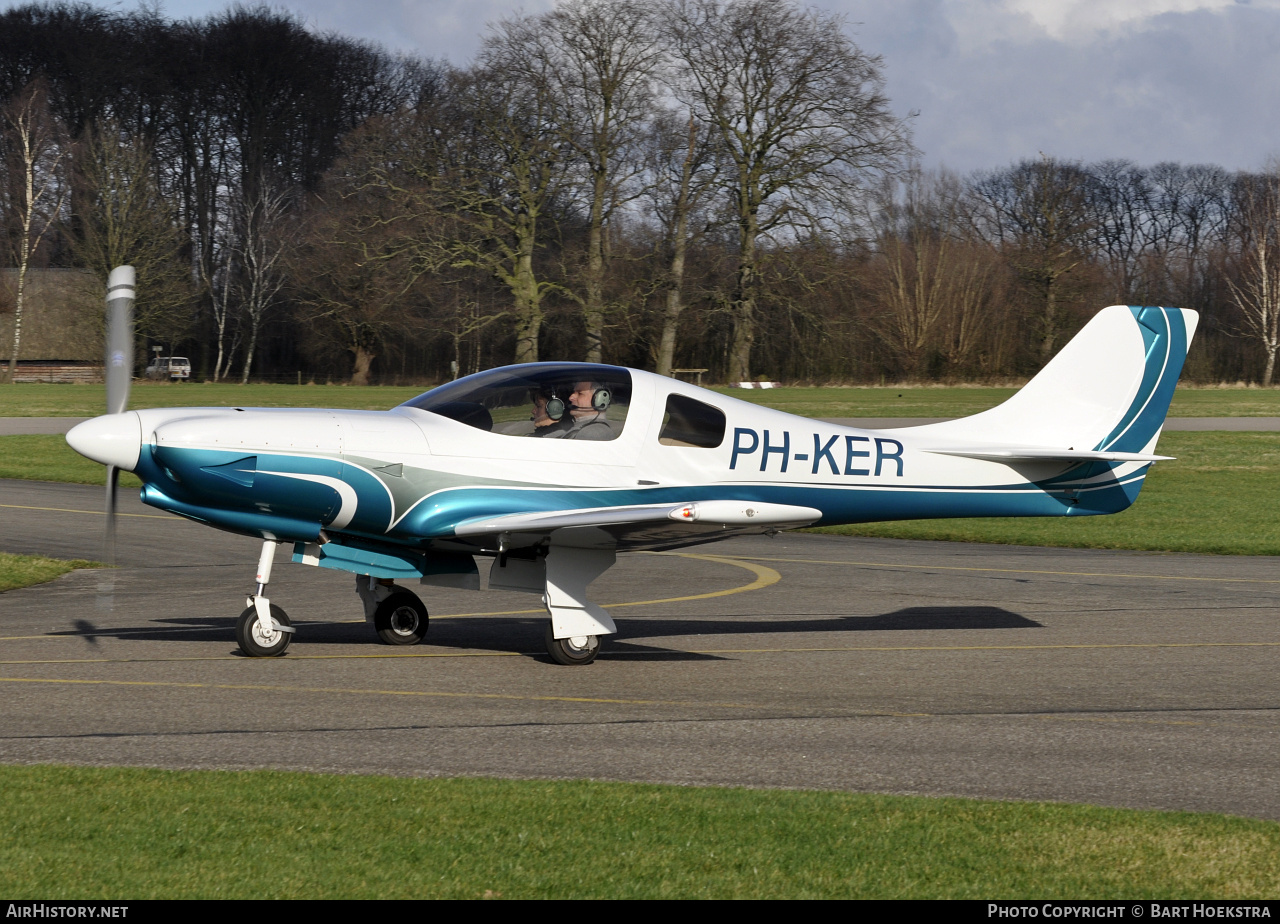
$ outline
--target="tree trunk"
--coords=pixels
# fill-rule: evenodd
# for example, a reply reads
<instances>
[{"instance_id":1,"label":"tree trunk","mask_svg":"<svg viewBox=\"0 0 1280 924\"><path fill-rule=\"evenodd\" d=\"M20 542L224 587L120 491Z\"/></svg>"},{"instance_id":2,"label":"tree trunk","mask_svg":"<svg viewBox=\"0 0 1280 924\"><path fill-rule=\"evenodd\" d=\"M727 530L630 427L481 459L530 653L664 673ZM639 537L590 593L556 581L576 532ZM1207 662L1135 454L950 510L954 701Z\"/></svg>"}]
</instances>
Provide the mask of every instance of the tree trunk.
<instances>
[{"instance_id":1,"label":"tree trunk","mask_svg":"<svg viewBox=\"0 0 1280 924\"><path fill-rule=\"evenodd\" d=\"M24 308L25 284L27 274L28 262L25 258L19 264L15 299L14 322L14 332L11 355L8 372L8 379L10 385L16 383L16 364L19 358L21 337L21 332Z\"/></svg>"},{"instance_id":2,"label":"tree trunk","mask_svg":"<svg viewBox=\"0 0 1280 924\"><path fill-rule=\"evenodd\" d=\"M603 210L605 191L605 174L599 170L595 179L590 217L588 245L588 262L586 278L586 303L584 307L584 316L586 331L586 362L603 363L603 337L605 322L603 297L604 245Z\"/></svg>"},{"instance_id":3,"label":"tree trunk","mask_svg":"<svg viewBox=\"0 0 1280 924\"><path fill-rule=\"evenodd\" d=\"M679 318L683 308L682 293L686 254L688 242L688 225L692 182L697 146L697 131L693 116L690 112L688 127L688 145L681 172L681 179L672 217L671 256L668 279L667 300L657 362L657 374L670 376L674 361L674 354Z\"/></svg>"},{"instance_id":4,"label":"tree trunk","mask_svg":"<svg viewBox=\"0 0 1280 924\"><path fill-rule=\"evenodd\" d=\"M252 321L252 326L244 364L241 382L242 385L248 384L249 376L256 345L259 325L258 318L254 317ZM366 378L367 376L367 363L366 365Z\"/></svg>"},{"instance_id":5,"label":"tree trunk","mask_svg":"<svg viewBox=\"0 0 1280 924\"><path fill-rule=\"evenodd\" d=\"M656 370L659 375L670 376L673 365L679 318L683 308L682 297L682 284L686 249L682 219L678 224L678 230L673 245L673 254L670 266L665 310Z\"/></svg>"},{"instance_id":6,"label":"tree trunk","mask_svg":"<svg viewBox=\"0 0 1280 924\"><path fill-rule=\"evenodd\" d=\"M1045 298L1045 309L1043 318L1042 339L1040 347L1040 357L1042 364L1047 363L1052 357L1056 340L1057 324L1057 316L1056 293L1052 280L1047 286Z\"/></svg>"},{"instance_id":7,"label":"tree trunk","mask_svg":"<svg viewBox=\"0 0 1280 924\"><path fill-rule=\"evenodd\" d=\"M751 381L751 352L754 340L755 297L757 276L755 244L758 231L753 213L742 225L742 236L737 277L737 292L733 309L733 336L730 357L729 382Z\"/></svg>"},{"instance_id":8,"label":"tree trunk","mask_svg":"<svg viewBox=\"0 0 1280 924\"><path fill-rule=\"evenodd\" d=\"M375 353L360 345L355 345L353 349L354 355L354 366L350 382L351 385L360 386L369 386L371 364L376 357Z\"/></svg>"},{"instance_id":9,"label":"tree trunk","mask_svg":"<svg viewBox=\"0 0 1280 924\"><path fill-rule=\"evenodd\" d=\"M516 226L517 246L517 257L512 288L514 297L516 339L515 362L520 363L538 362L538 340L542 318L540 304L540 295L533 269L534 233L534 221L526 215Z\"/></svg>"}]
</instances>

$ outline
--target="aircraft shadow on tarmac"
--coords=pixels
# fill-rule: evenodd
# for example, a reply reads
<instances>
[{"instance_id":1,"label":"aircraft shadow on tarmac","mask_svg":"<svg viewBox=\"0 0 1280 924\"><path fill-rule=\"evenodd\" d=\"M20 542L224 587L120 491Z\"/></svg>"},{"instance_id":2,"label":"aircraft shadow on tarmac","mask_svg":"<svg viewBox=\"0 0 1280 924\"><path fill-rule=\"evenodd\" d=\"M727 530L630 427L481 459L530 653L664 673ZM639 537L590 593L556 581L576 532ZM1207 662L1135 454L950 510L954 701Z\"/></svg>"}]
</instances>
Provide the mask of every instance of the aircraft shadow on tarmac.
<instances>
[{"instance_id":1,"label":"aircraft shadow on tarmac","mask_svg":"<svg viewBox=\"0 0 1280 924\"><path fill-rule=\"evenodd\" d=\"M883 614L866 616L730 617L700 618L672 617L628 617L619 621L619 634L606 641L602 657L612 654L642 655L650 660L720 660L713 654L666 649L631 640L667 637L698 638L779 634L840 634L848 632L1029 629L1042 627L1040 623L1010 611L994 606L942 606L938 607L910 607ZM519 653L545 657L540 647L546 618L496 619L482 617L453 617L434 620L424 644L429 647ZM82 636L92 645L100 638L171 642L221 639L220 632L231 638L234 632L233 618L170 617L145 627L114 628L78 618L70 634ZM357 622L301 622L296 623L302 644L319 643L333 645L378 646L370 626ZM387 653L395 649L377 646Z\"/></svg>"}]
</instances>

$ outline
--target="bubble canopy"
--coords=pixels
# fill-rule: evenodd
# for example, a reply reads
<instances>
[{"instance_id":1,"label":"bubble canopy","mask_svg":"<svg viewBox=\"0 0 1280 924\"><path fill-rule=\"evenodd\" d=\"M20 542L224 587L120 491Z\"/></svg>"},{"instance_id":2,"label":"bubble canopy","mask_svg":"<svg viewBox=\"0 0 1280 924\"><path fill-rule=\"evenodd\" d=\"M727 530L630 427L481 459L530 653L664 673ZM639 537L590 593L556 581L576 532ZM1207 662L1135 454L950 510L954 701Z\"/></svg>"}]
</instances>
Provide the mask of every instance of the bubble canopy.
<instances>
[{"instance_id":1,"label":"bubble canopy","mask_svg":"<svg viewBox=\"0 0 1280 924\"><path fill-rule=\"evenodd\" d=\"M504 367L477 373L430 390L400 405L434 413L485 431L514 436L604 440L617 438L624 428L631 399L632 379L626 368L600 364L548 362Z\"/></svg>"}]
</instances>

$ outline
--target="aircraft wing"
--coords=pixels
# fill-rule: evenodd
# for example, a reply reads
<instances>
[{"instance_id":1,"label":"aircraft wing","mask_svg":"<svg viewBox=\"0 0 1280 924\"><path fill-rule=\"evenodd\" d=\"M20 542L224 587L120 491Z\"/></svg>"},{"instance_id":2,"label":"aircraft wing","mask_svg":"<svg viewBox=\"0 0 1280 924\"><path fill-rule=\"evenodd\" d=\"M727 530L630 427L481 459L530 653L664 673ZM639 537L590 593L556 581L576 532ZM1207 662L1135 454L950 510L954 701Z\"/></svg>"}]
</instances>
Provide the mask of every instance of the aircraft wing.
<instances>
[{"instance_id":1,"label":"aircraft wing","mask_svg":"<svg viewBox=\"0 0 1280 924\"><path fill-rule=\"evenodd\" d=\"M1094 451L1023 446L988 446L963 448L932 448L923 450L931 453L1002 462L1025 461L1055 461L1070 463L1099 461L1114 462L1153 462L1171 460L1175 458L1151 454L1113 451Z\"/></svg>"},{"instance_id":2,"label":"aircraft wing","mask_svg":"<svg viewBox=\"0 0 1280 924\"><path fill-rule=\"evenodd\" d=\"M564 528L587 527L603 528L671 524L694 524L704 527L737 528L747 527L768 528L789 528L809 525L821 518L822 512L815 508L749 501L709 500L677 504L669 503L507 514L494 517L481 517L463 521L455 527L455 535L461 538L507 533L548 532Z\"/></svg>"}]
</instances>

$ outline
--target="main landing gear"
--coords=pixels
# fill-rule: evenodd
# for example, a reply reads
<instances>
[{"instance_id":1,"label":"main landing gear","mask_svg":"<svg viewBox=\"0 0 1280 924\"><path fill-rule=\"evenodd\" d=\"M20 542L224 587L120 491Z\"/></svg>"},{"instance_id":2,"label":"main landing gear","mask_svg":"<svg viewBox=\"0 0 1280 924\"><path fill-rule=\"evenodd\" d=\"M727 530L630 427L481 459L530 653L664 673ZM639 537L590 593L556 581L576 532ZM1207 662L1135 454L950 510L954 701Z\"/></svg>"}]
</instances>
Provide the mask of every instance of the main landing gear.
<instances>
[{"instance_id":1,"label":"main landing gear","mask_svg":"<svg viewBox=\"0 0 1280 924\"><path fill-rule=\"evenodd\" d=\"M356 575L356 589L364 605L366 618L372 621L382 643L393 645L415 645L422 641L428 631L429 617L427 609L418 596L412 592L396 585L391 580L374 578L366 575Z\"/></svg>"},{"instance_id":2,"label":"main landing gear","mask_svg":"<svg viewBox=\"0 0 1280 924\"><path fill-rule=\"evenodd\" d=\"M271 575L275 550L278 543L271 540L265 540L261 551L256 579L256 591L246 598L247 607L238 617L236 625L236 640L242 652L251 657L277 657L284 654L295 631L283 609L270 603L265 594Z\"/></svg>"}]
</instances>

